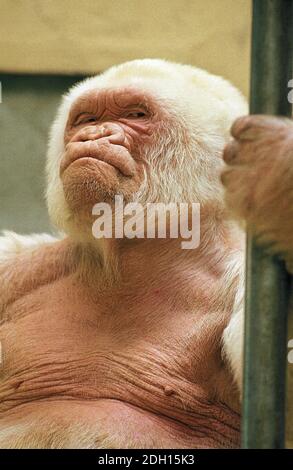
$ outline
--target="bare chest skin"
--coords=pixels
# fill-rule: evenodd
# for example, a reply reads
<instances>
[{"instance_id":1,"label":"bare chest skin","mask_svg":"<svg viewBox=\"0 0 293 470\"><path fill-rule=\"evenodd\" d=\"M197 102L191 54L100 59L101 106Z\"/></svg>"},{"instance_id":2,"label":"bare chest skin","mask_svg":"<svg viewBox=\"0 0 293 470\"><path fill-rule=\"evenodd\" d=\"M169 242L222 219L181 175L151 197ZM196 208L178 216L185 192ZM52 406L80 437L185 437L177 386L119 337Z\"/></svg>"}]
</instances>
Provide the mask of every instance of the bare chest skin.
<instances>
[{"instance_id":1,"label":"bare chest skin","mask_svg":"<svg viewBox=\"0 0 293 470\"><path fill-rule=\"evenodd\" d=\"M33 434L50 447L235 447L239 445L239 421L237 395L233 390L230 376L221 358L220 337L227 320L225 312L207 311L200 293L197 304L190 308L190 301L178 304L174 300L174 286L140 284L134 289L97 283L95 290L80 281L73 272L23 291L16 299L6 306L4 320L0 328L0 336L2 347L2 362L0 372L0 430L20 424L24 430L23 444L29 446Z\"/></svg>"}]
</instances>

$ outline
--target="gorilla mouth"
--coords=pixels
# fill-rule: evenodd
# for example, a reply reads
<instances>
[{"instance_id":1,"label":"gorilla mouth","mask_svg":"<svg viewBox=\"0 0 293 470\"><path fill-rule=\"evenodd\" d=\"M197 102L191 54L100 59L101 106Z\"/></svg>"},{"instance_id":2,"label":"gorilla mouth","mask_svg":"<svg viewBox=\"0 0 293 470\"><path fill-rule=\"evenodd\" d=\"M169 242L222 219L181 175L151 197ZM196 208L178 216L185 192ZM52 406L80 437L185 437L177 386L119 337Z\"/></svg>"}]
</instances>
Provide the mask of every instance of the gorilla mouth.
<instances>
[{"instance_id":1,"label":"gorilla mouth","mask_svg":"<svg viewBox=\"0 0 293 470\"><path fill-rule=\"evenodd\" d=\"M87 141L85 142L75 142L69 145L68 151L65 153L60 166L60 176L72 164L78 161L80 161L85 164L90 161L101 162L113 167L125 176L130 177L135 175L135 162L127 148L122 145L113 144L108 142L102 143L95 141Z\"/></svg>"},{"instance_id":2,"label":"gorilla mouth","mask_svg":"<svg viewBox=\"0 0 293 470\"><path fill-rule=\"evenodd\" d=\"M76 163L81 162L81 164L85 164L90 161L98 162L116 169L117 170L121 173L123 172L119 169L119 167L102 159L91 156L86 156L88 157L82 157L78 158L70 163L67 167L67 168L72 165Z\"/></svg>"}]
</instances>

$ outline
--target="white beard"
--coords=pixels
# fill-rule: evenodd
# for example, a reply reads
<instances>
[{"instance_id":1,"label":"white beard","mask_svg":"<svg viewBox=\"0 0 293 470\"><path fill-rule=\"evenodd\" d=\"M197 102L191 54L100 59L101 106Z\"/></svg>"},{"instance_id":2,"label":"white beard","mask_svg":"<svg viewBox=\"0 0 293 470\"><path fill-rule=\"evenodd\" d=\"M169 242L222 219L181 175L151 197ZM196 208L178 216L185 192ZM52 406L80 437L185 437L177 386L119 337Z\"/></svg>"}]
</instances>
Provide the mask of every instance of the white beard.
<instances>
[{"instance_id":1,"label":"white beard","mask_svg":"<svg viewBox=\"0 0 293 470\"><path fill-rule=\"evenodd\" d=\"M150 203L161 202L167 204L171 202L177 203L184 202L193 203L216 202L217 205L223 201L223 191L218 176L222 167L222 162L220 157L223 143L215 142L222 145L215 145L211 151L209 143L203 142L196 138L187 142L184 134L181 128L173 130L165 129L153 136L153 142L151 147L142 149L141 151L149 165L149 171L145 170L144 180L139 189L132 197L132 202L138 202L144 205Z\"/></svg>"}]
</instances>

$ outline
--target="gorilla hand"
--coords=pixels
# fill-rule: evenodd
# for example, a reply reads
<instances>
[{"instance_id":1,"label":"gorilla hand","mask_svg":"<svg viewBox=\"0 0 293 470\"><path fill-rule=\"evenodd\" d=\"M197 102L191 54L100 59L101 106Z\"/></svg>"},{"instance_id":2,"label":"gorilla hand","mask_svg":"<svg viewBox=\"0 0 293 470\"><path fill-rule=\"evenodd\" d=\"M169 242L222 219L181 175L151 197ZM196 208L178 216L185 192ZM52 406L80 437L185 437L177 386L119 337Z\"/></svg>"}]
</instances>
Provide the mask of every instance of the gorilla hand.
<instances>
[{"instance_id":1,"label":"gorilla hand","mask_svg":"<svg viewBox=\"0 0 293 470\"><path fill-rule=\"evenodd\" d=\"M277 252L284 256L291 269L293 260L293 123L288 119L269 116L255 115L237 119L232 127L231 132L234 139L226 147L224 151L224 160L229 166L222 174L222 181L226 189L226 203L234 216L244 219L258 240L270 246L272 252Z\"/></svg>"}]
</instances>

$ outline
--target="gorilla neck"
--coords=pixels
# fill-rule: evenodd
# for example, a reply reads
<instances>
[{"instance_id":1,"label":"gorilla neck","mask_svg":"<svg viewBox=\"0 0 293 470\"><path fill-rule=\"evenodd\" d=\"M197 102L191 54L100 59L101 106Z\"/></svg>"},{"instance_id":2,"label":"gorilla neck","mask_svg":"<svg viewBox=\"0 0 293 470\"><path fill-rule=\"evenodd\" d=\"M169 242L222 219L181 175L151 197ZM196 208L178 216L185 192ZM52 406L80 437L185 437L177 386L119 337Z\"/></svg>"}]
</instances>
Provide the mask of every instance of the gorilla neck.
<instances>
[{"instance_id":1,"label":"gorilla neck","mask_svg":"<svg viewBox=\"0 0 293 470\"><path fill-rule=\"evenodd\" d=\"M168 286L175 289L177 298L186 296L190 299L194 284L198 285L202 282L208 297L204 300L208 303L215 301L212 297L210 287L216 282L221 282L227 271L227 267L232 255L239 256L240 252L239 247L223 224L217 227L217 232L203 230L203 233L212 233L211 238L206 235L202 237L199 247L195 249L182 249L181 239L109 239L99 240L96 246L92 244L78 244L76 248L76 272L79 278L86 284L96 290L98 284L103 290L106 286L130 290L136 290L145 289L149 286ZM231 298L231 293L227 296Z\"/></svg>"}]
</instances>

